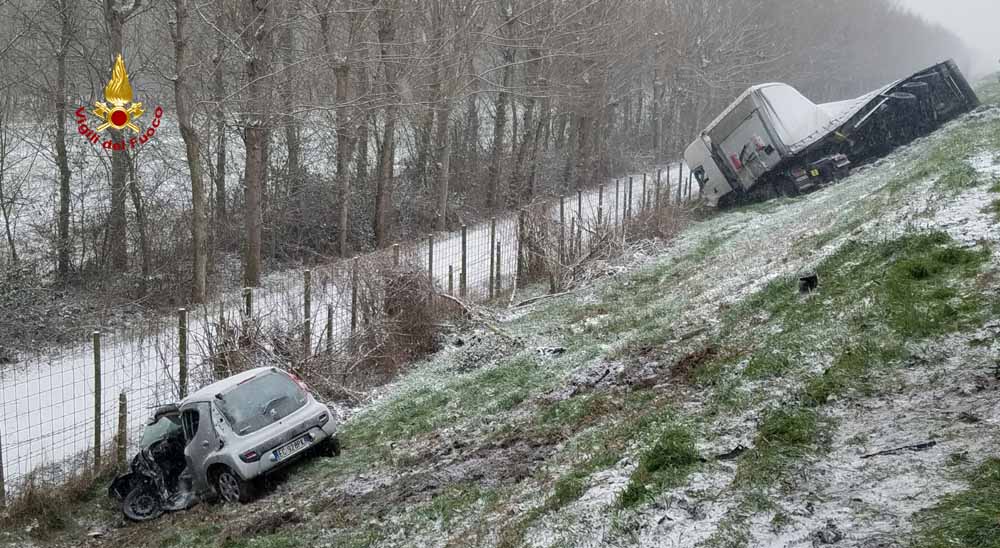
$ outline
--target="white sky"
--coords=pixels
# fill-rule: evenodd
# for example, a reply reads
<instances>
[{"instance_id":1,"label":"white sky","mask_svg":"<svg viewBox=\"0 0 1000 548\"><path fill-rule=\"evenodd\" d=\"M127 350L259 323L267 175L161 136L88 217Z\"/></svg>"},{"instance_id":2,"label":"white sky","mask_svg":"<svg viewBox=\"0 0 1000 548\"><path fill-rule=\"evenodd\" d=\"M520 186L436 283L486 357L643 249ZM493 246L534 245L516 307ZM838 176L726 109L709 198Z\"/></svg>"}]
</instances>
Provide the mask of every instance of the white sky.
<instances>
[{"instance_id":1,"label":"white sky","mask_svg":"<svg viewBox=\"0 0 1000 548\"><path fill-rule=\"evenodd\" d=\"M898 0L899 4L921 15L926 19L937 23L958 34L977 54L975 71L981 73L1000 71L1000 0Z\"/></svg>"}]
</instances>

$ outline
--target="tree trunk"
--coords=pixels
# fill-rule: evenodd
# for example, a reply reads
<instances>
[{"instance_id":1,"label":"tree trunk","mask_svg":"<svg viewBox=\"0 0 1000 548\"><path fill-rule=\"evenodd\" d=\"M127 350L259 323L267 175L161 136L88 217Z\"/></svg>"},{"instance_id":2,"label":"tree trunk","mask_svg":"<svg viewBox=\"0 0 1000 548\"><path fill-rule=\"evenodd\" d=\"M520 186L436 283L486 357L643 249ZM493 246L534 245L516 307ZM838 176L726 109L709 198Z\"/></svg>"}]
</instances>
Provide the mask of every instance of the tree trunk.
<instances>
[{"instance_id":1,"label":"tree trunk","mask_svg":"<svg viewBox=\"0 0 1000 548\"><path fill-rule=\"evenodd\" d=\"M245 65L248 94L248 119L245 131L246 152L245 169L245 203L244 207L245 235L244 281L246 286L254 287L260 285L261 265L261 210L262 194L266 176L266 148L267 132L264 118L267 105L267 88L262 80L267 73L265 56L269 44L270 26L268 19L268 3L244 2L243 38L245 49L249 51Z\"/></svg>"},{"instance_id":2,"label":"tree trunk","mask_svg":"<svg viewBox=\"0 0 1000 548\"><path fill-rule=\"evenodd\" d=\"M140 186L137 175L135 165L129 160L127 166L129 170L130 183L128 189L136 216L136 224L139 232L141 269L140 296L145 297L148 293L148 284L151 274L151 248L148 233L147 217L142 199Z\"/></svg>"},{"instance_id":3,"label":"tree trunk","mask_svg":"<svg viewBox=\"0 0 1000 548\"><path fill-rule=\"evenodd\" d=\"M440 109L437 116L437 131L435 140L439 148L439 154L437 160L437 230L442 231L447 230L448 222L448 205L450 168L452 148L451 132L449 127L450 109L450 98L442 98Z\"/></svg>"},{"instance_id":4,"label":"tree trunk","mask_svg":"<svg viewBox=\"0 0 1000 548\"><path fill-rule=\"evenodd\" d=\"M486 204L487 209L491 210L499 206L499 198L501 178L501 161L504 149L504 135L506 130L509 89L513 70L514 54L513 48L505 47L501 51L503 67L502 71L501 84L495 105L496 113L494 123L490 162L488 173ZM509 0L500 0L500 6L505 17L504 34L508 36L513 20L512 9L509 4Z\"/></svg>"},{"instance_id":5,"label":"tree trunk","mask_svg":"<svg viewBox=\"0 0 1000 548\"><path fill-rule=\"evenodd\" d=\"M388 211L392 206L393 176L395 152L395 129L398 113L398 91L396 87L396 70L390 60L390 54L396 31L395 10L396 6L387 1L373 0L373 6L378 6L377 17L377 32L380 49L380 59L384 75L384 86L386 99L382 146L380 153L376 185L374 231L376 248L381 248L388 244Z\"/></svg>"},{"instance_id":6,"label":"tree trunk","mask_svg":"<svg viewBox=\"0 0 1000 548\"><path fill-rule=\"evenodd\" d=\"M110 249L112 269L121 273L128 268L126 193L128 163L127 152L123 150L111 151L111 202L108 240ZM123 51L123 33L124 23L140 6L142 0L134 0L127 10L118 8L116 0L103 0L104 17L110 34L110 58L113 66L114 61ZM118 130L110 130L111 141L120 142L123 137L123 132Z\"/></svg>"},{"instance_id":7,"label":"tree trunk","mask_svg":"<svg viewBox=\"0 0 1000 548\"><path fill-rule=\"evenodd\" d=\"M299 104L301 99L298 72L293 66L294 58L293 52L297 50L297 35L292 20L301 8L298 0L292 0L282 3L285 7L286 11L283 31L281 35L282 49L282 62L284 66L284 73L282 94L287 105L286 110L292 110ZM302 162L302 124L294 114L288 113L284 115L284 124L287 156L286 161L286 171L288 179L290 193L301 208L304 204L302 190L304 176Z\"/></svg>"},{"instance_id":8,"label":"tree trunk","mask_svg":"<svg viewBox=\"0 0 1000 548\"><path fill-rule=\"evenodd\" d=\"M173 37L175 49L175 76L174 80L175 102L179 127L185 146L191 182L192 210L192 231L193 265L191 296L192 302L198 304L204 303L206 299L207 271L207 220L199 138L193 123L192 103L188 81L189 67L189 0L174 0L175 18Z\"/></svg>"},{"instance_id":9,"label":"tree trunk","mask_svg":"<svg viewBox=\"0 0 1000 548\"><path fill-rule=\"evenodd\" d=\"M57 78L55 94L56 134L56 157L59 174L59 199L57 257L57 268L60 278L65 281L68 276L71 265L70 218L70 182L71 176L66 145L66 123L67 93L66 56L69 45L71 29L71 22L67 0L60 0L59 7L61 21L60 46L56 53L57 71Z\"/></svg>"},{"instance_id":10,"label":"tree trunk","mask_svg":"<svg viewBox=\"0 0 1000 548\"><path fill-rule=\"evenodd\" d=\"M383 130L382 147L380 153L376 183L376 194L374 228L375 242L376 248L384 248L388 243L387 211L391 206L391 195L392 191L395 148L395 129L397 113L396 105L390 103L385 110L386 119Z\"/></svg>"},{"instance_id":11,"label":"tree trunk","mask_svg":"<svg viewBox=\"0 0 1000 548\"><path fill-rule=\"evenodd\" d=\"M224 55L226 46L225 37L220 35L216 43L216 51L214 62L213 98L216 105L215 112L215 119L217 139L215 178L214 182L215 190L215 212L216 232L220 233L227 224L226 183L225 178L226 172L227 142L226 133L225 112L223 101L225 97L224 70Z\"/></svg>"}]
</instances>

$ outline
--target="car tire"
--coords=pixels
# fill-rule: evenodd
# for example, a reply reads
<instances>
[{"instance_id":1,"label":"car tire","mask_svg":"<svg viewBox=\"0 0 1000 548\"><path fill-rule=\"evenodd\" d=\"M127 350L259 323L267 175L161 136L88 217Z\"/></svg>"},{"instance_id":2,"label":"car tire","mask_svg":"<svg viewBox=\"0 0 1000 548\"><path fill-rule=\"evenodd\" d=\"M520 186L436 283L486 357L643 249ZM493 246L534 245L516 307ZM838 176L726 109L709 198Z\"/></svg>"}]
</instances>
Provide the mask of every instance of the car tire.
<instances>
[{"instance_id":1,"label":"car tire","mask_svg":"<svg viewBox=\"0 0 1000 548\"><path fill-rule=\"evenodd\" d=\"M152 486L141 484L130 491L125 497L122 503L122 510L124 515L130 520L136 522L148 521L157 518L165 512L159 495Z\"/></svg>"},{"instance_id":2,"label":"car tire","mask_svg":"<svg viewBox=\"0 0 1000 548\"><path fill-rule=\"evenodd\" d=\"M338 436L331 436L323 442L320 448L320 455L324 457L335 457L339 456L341 452L341 448Z\"/></svg>"},{"instance_id":3,"label":"car tire","mask_svg":"<svg viewBox=\"0 0 1000 548\"><path fill-rule=\"evenodd\" d=\"M231 469L227 467L219 471L215 477L215 486L221 500L228 503L246 503L252 501L258 495L258 483L251 480L244 480L236 473Z\"/></svg>"}]
</instances>

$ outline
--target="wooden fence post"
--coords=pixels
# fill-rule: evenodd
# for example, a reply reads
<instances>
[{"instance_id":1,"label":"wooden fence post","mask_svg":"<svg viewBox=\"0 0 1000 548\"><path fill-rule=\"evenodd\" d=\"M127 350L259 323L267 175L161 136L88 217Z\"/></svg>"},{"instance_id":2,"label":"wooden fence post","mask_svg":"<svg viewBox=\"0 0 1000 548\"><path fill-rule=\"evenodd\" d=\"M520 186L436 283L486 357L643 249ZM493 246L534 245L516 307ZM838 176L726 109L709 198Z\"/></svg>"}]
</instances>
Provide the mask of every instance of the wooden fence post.
<instances>
[{"instance_id":1,"label":"wooden fence post","mask_svg":"<svg viewBox=\"0 0 1000 548\"><path fill-rule=\"evenodd\" d=\"M662 168L657 168L657 176L655 185L654 196L654 208L659 211L660 207L660 197L662 173Z\"/></svg>"},{"instance_id":2,"label":"wooden fence post","mask_svg":"<svg viewBox=\"0 0 1000 548\"><path fill-rule=\"evenodd\" d=\"M101 466L101 402L102 398L101 375L101 336L99 331L94 331L92 335L93 347L94 383L94 421L93 444L93 457L94 471L95 475L99 473Z\"/></svg>"},{"instance_id":3,"label":"wooden fence post","mask_svg":"<svg viewBox=\"0 0 1000 548\"><path fill-rule=\"evenodd\" d=\"M327 306L326 338L326 350L328 354L332 354L333 350L333 319L334 309L332 304L328 303Z\"/></svg>"},{"instance_id":4,"label":"wooden fence post","mask_svg":"<svg viewBox=\"0 0 1000 548\"><path fill-rule=\"evenodd\" d=\"M604 184L598 186L598 200L597 219L597 223L599 229L603 221L603 204Z\"/></svg>"},{"instance_id":5,"label":"wooden fence post","mask_svg":"<svg viewBox=\"0 0 1000 548\"><path fill-rule=\"evenodd\" d=\"M178 308L178 356L179 360L178 379L178 387L179 399L184 399L188 393L188 341L187 310L184 308Z\"/></svg>"},{"instance_id":6,"label":"wooden fence post","mask_svg":"<svg viewBox=\"0 0 1000 548\"><path fill-rule=\"evenodd\" d=\"M565 241L566 237L565 230L565 195L560 195L560 228L559 251L559 260L560 264L564 264L566 255L565 250Z\"/></svg>"},{"instance_id":7,"label":"wooden fence post","mask_svg":"<svg viewBox=\"0 0 1000 548\"><path fill-rule=\"evenodd\" d=\"M516 269L515 284L524 274L525 265L524 248L524 239L526 223L526 217L527 213L525 209L520 209L518 216L518 232L516 258Z\"/></svg>"},{"instance_id":8,"label":"wooden fence post","mask_svg":"<svg viewBox=\"0 0 1000 548\"><path fill-rule=\"evenodd\" d=\"M399 244L392 244L393 252L393 264L395 268L399 268L400 264L400 248Z\"/></svg>"},{"instance_id":9,"label":"wooden fence post","mask_svg":"<svg viewBox=\"0 0 1000 548\"><path fill-rule=\"evenodd\" d=\"M614 212L614 216L610 218L614 219L613 225L617 221L621 214L619 203L620 185L620 180L616 178L615 183L615 191Z\"/></svg>"},{"instance_id":10,"label":"wooden fence post","mask_svg":"<svg viewBox=\"0 0 1000 548\"><path fill-rule=\"evenodd\" d=\"M5 477L3 465L2 433L0 431L0 508L6 507L6 494Z\"/></svg>"},{"instance_id":11,"label":"wooden fence post","mask_svg":"<svg viewBox=\"0 0 1000 548\"><path fill-rule=\"evenodd\" d=\"M454 272L453 265L449 264L448 269L448 294L453 296L454 292Z\"/></svg>"},{"instance_id":12,"label":"wooden fence post","mask_svg":"<svg viewBox=\"0 0 1000 548\"><path fill-rule=\"evenodd\" d=\"M679 166L678 173L676 204L680 205L682 201L682 194L683 184L684 184L682 167Z\"/></svg>"},{"instance_id":13,"label":"wooden fence post","mask_svg":"<svg viewBox=\"0 0 1000 548\"><path fill-rule=\"evenodd\" d=\"M306 269L303 273L304 291L304 301L303 310L304 314L303 331L303 354L307 359L311 354L311 321L312 317L311 296L311 270Z\"/></svg>"},{"instance_id":14,"label":"wooden fence post","mask_svg":"<svg viewBox=\"0 0 1000 548\"><path fill-rule=\"evenodd\" d=\"M496 265L495 284L496 286L494 294L499 297L502 290L502 281L501 256L501 243L497 241L496 246Z\"/></svg>"},{"instance_id":15,"label":"wooden fence post","mask_svg":"<svg viewBox=\"0 0 1000 548\"><path fill-rule=\"evenodd\" d=\"M427 239L428 245L428 270L429 280L432 287L433 287L434 283L434 238L433 234L429 234Z\"/></svg>"},{"instance_id":16,"label":"wooden fence post","mask_svg":"<svg viewBox=\"0 0 1000 548\"><path fill-rule=\"evenodd\" d=\"M467 268L468 264L467 255L467 226L463 224L461 228L461 261L459 282L460 288L460 296L464 298L467 292Z\"/></svg>"},{"instance_id":17,"label":"wooden fence post","mask_svg":"<svg viewBox=\"0 0 1000 548\"><path fill-rule=\"evenodd\" d=\"M577 194L578 194L577 215L578 230L576 240L577 255L579 255L582 249L582 231L584 224L582 216L582 191L578 189Z\"/></svg>"},{"instance_id":18,"label":"wooden fence post","mask_svg":"<svg viewBox=\"0 0 1000 548\"><path fill-rule=\"evenodd\" d=\"M642 192L641 208L644 212L649 206L647 198L647 174L643 172L642 185Z\"/></svg>"},{"instance_id":19,"label":"wooden fence post","mask_svg":"<svg viewBox=\"0 0 1000 548\"><path fill-rule=\"evenodd\" d=\"M495 278L495 257L493 254L493 250L496 244L496 219L494 216L490 221L490 243L488 248L489 262L489 278L488 282L489 286L489 299L493 299L495 296L494 290Z\"/></svg>"},{"instance_id":20,"label":"wooden fence post","mask_svg":"<svg viewBox=\"0 0 1000 548\"><path fill-rule=\"evenodd\" d=\"M358 257L354 257L352 261L351 284L351 336L353 337L355 334L357 326L358 280Z\"/></svg>"},{"instance_id":21,"label":"wooden fence post","mask_svg":"<svg viewBox=\"0 0 1000 548\"><path fill-rule=\"evenodd\" d=\"M125 391L121 391L119 395L118 423L117 442L117 456L116 469L120 472L125 470L127 465L127 399Z\"/></svg>"},{"instance_id":22,"label":"wooden fence post","mask_svg":"<svg viewBox=\"0 0 1000 548\"><path fill-rule=\"evenodd\" d=\"M633 196L633 177L629 176L628 180L627 197L627 208L626 206L627 218L630 219L633 215L633 205L634 201Z\"/></svg>"}]
</instances>

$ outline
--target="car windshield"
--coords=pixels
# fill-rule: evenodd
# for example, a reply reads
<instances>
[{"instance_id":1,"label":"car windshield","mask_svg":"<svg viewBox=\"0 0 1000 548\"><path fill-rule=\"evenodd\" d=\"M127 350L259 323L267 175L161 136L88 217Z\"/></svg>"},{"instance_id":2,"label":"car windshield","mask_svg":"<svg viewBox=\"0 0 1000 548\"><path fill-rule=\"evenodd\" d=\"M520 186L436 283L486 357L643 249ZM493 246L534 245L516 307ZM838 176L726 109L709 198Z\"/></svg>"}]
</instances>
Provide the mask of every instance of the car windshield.
<instances>
[{"instance_id":1,"label":"car windshield","mask_svg":"<svg viewBox=\"0 0 1000 548\"><path fill-rule=\"evenodd\" d=\"M180 415L172 414L174 415L164 415L154 422L147 425L144 429L140 445L144 449L148 448L155 442L170 436L179 435L181 431Z\"/></svg>"},{"instance_id":2,"label":"car windshield","mask_svg":"<svg viewBox=\"0 0 1000 548\"><path fill-rule=\"evenodd\" d=\"M245 381L222 395L217 401L218 407L226 418L237 435L244 435L252 433L289 415L306 404L306 393L287 375L277 372L268 372Z\"/></svg>"}]
</instances>

